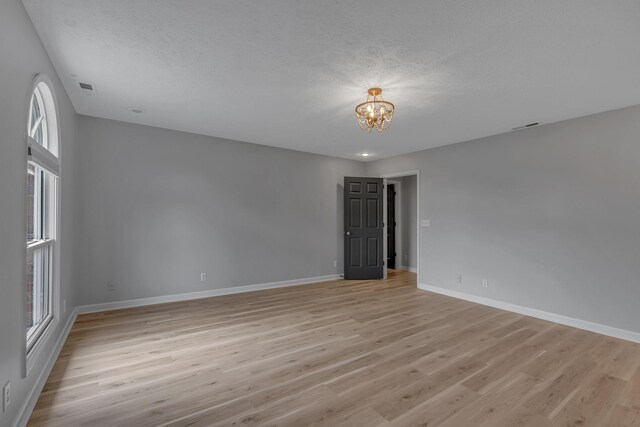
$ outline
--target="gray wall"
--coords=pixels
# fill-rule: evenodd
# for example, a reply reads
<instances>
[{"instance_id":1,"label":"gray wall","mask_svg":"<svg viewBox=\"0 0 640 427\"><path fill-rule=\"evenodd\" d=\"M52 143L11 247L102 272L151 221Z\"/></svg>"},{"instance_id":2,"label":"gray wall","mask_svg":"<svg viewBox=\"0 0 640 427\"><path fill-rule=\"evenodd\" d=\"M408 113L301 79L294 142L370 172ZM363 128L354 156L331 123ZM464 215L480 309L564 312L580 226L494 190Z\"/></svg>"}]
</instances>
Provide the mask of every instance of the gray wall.
<instances>
[{"instance_id":1,"label":"gray wall","mask_svg":"<svg viewBox=\"0 0 640 427\"><path fill-rule=\"evenodd\" d=\"M406 267L417 268L417 237L416 233L417 215L417 176L407 176L402 178L402 188L401 193L402 201L402 247L403 258L401 265ZM406 260L404 259L406 254Z\"/></svg>"},{"instance_id":2,"label":"gray wall","mask_svg":"<svg viewBox=\"0 0 640 427\"><path fill-rule=\"evenodd\" d=\"M78 245L83 247L78 264L79 304L85 304L149 297L336 274L342 272L342 182L345 175L363 175L364 163L281 149L87 117L79 116L80 161L79 172L83 178L79 187L81 217L79 223ZM207 283L199 282L202 271L208 274ZM106 285L112 280L117 290L109 292Z\"/></svg>"},{"instance_id":3,"label":"gray wall","mask_svg":"<svg viewBox=\"0 0 640 427\"><path fill-rule=\"evenodd\" d=\"M421 170L421 219L431 219L432 227L420 229L420 282L640 332L640 226L640 106L369 163L363 163L86 117L77 117L19 0L5 0L0 15L0 181L0 386L12 380L12 406L0 418L0 427L12 424L44 364L40 359L27 379L21 379L22 335L21 321L24 286L26 161L24 139L29 84L36 73L45 72L55 81L62 131L61 298L68 306L45 349L47 354L75 305L171 294L342 273L342 178L346 175L371 175L417 169ZM200 283L199 273L208 272L208 282ZM116 283L116 291L107 292L107 281ZM456 274L463 274L463 284L455 283ZM488 289L480 286L483 278L490 280Z\"/></svg>"},{"instance_id":4,"label":"gray wall","mask_svg":"<svg viewBox=\"0 0 640 427\"><path fill-rule=\"evenodd\" d=\"M640 328L640 311L637 306L640 299L640 105L549 125L372 162L367 165L367 173L371 175L416 169L420 169L420 219L431 219L431 228L420 228L420 282L638 332ZM489 288L482 288L481 279L489 279ZM463 274L462 284L455 283L456 274Z\"/></svg>"},{"instance_id":5,"label":"gray wall","mask_svg":"<svg viewBox=\"0 0 640 427\"><path fill-rule=\"evenodd\" d=\"M26 160L25 134L28 110L28 91L35 73L46 73L54 82L58 100L62 134L61 149L62 176L61 211L62 215L61 232L61 298L67 300L67 308L45 348L43 359L47 356L75 304L73 289L73 225L75 221L73 205L73 194L76 139L76 115L30 21L19 0L3 0L0 14L0 57L2 61L0 68L0 279L0 388L10 379L12 404L5 414L0 413L0 426L10 425L15 419L43 366L44 360L38 361L27 379L21 379L21 371L23 351L21 322L25 275L25 260Z\"/></svg>"}]
</instances>

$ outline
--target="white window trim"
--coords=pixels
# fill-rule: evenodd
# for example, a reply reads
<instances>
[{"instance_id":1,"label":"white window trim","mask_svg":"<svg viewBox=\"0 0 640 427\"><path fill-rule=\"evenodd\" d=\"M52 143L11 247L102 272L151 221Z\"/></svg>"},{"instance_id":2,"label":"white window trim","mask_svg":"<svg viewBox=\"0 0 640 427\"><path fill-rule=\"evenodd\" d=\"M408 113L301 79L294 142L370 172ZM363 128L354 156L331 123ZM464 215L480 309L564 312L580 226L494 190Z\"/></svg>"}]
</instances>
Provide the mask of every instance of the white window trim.
<instances>
[{"instance_id":1,"label":"white window trim","mask_svg":"<svg viewBox=\"0 0 640 427\"><path fill-rule=\"evenodd\" d=\"M61 224L60 215L60 195L61 131L61 118L53 83L49 77L43 74L37 74L29 87L24 105L25 153L25 168L29 161L54 176L52 187L52 192L54 208L48 221L53 225L53 234L49 240L25 247L25 263L28 250L35 250L35 246L52 246L50 265L51 295L51 312L49 317L37 331L38 337L30 340L31 346L27 352L28 347L26 329L26 293L23 288L26 281L26 265L23 269L22 282L22 303L20 329L23 350L22 377L26 378L41 357L49 355L44 350L50 347L50 342L54 331L60 322L60 228ZM41 146L29 136L29 128L31 100L36 88L42 83L46 85L51 95L50 99L43 97L43 102L45 109L44 115L50 120L47 124L48 144L53 154ZM28 202L26 198L22 212L26 212ZM26 194L26 176L25 174L23 195ZM54 115L49 114L53 109Z\"/></svg>"},{"instance_id":2,"label":"white window trim","mask_svg":"<svg viewBox=\"0 0 640 427\"><path fill-rule=\"evenodd\" d=\"M40 201L38 197L36 211L44 211L47 215L44 219L46 230L51 230L52 234L42 239L38 239L31 242L27 242L27 254L43 249L48 249L48 255L47 269L42 273L47 275L48 292L50 296L53 296L54 274L53 256L55 256L56 250L56 238L57 194L57 177L49 173L36 164L34 165L36 177L42 172L48 175L47 180L44 182L45 188L41 187L41 183L36 182L37 189L35 194L42 194L43 191L45 196L44 207L40 206ZM27 355L29 355L36 343L47 329L54 317L53 306L53 298L48 298L48 314L38 326L32 329L31 333L27 333ZM36 235L41 236L41 230L37 230ZM34 295L33 300L39 300ZM36 310L35 304L31 309ZM39 228L40 224L33 225Z\"/></svg>"},{"instance_id":3,"label":"white window trim","mask_svg":"<svg viewBox=\"0 0 640 427\"><path fill-rule=\"evenodd\" d=\"M60 160L47 149L38 143L31 136L26 136L27 144L28 162L43 169L47 172L57 177L60 177Z\"/></svg>"}]
</instances>

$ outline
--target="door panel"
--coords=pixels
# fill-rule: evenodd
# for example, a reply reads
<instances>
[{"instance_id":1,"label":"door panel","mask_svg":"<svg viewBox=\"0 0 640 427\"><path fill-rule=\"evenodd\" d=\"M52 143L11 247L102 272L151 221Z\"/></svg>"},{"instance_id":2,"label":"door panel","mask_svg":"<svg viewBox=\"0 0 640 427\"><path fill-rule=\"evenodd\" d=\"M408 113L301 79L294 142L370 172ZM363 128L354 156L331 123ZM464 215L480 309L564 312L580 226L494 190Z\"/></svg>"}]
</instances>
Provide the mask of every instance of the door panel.
<instances>
[{"instance_id":1,"label":"door panel","mask_svg":"<svg viewBox=\"0 0 640 427\"><path fill-rule=\"evenodd\" d=\"M353 237L349 239L350 251L349 249L350 256L350 260L349 264L344 264L350 267L362 267L362 238L358 237Z\"/></svg>"},{"instance_id":2,"label":"door panel","mask_svg":"<svg viewBox=\"0 0 640 427\"><path fill-rule=\"evenodd\" d=\"M377 199L373 199L368 196L367 201L367 211L366 215L367 221L367 228L374 229L378 227L379 219L378 214L381 210L380 203L381 201Z\"/></svg>"},{"instance_id":3,"label":"door panel","mask_svg":"<svg viewBox=\"0 0 640 427\"><path fill-rule=\"evenodd\" d=\"M345 233L344 250L345 262L345 279L377 279L383 277L383 181L379 178L345 177L344 185Z\"/></svg>"},{"instance_id":4,"label":"door panel","mask_svg":"<svg viewBox=\"0 0 640 427\"><path fill-rule=\"evenodd\" d=\"M350 205L349 208L350 209L349 218L348 228L354 228L360 229L362 222L362 200L359 198L354 198L349 200Z\"/></svg>"},{"instance_id":5,"label":"door panel","mask_svg":"<svg viewBox=\"0 0 640 427\"><path fill-rule=\"evenodd\" d=\"M379 192L379 184L377 183L367 183L367 193L370 194L378 194Z\"/></svg>"},{"instance_id":6,"label":"door panel","mask_svg":"<svg viewBox=\"0 0 640 427\"><path fill-rule=\"evenodd\" d=\"M380 255L380 239L376 238L367 238L367 267L376 267L379 265L379 261L382 257Z\"/></svg>"}]
</instances>

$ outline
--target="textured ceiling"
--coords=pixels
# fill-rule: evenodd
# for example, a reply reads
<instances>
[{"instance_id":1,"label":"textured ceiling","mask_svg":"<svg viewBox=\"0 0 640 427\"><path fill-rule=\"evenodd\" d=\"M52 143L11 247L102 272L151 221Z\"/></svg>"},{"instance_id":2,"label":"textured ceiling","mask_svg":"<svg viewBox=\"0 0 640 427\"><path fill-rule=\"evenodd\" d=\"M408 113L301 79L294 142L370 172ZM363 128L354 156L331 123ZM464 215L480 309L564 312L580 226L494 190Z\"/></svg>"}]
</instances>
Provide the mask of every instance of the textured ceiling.
<instances>
[{"instance_id":1,"label":"textured ceiling","mask_svg":"<svg viewBox=\"0 0 640 427\"><path fill-rule=\"evenodd\" d=\"M353 159L364 150L375 154L370 160L505 132L527 122L552 122L640 103L640 0L477 0L473 1L285 0L23 0L78 113ZM397 108L394 121L387 132L368 134L357 127L352 108L364 99L369 86L380 86ZM99 96L86 96L78 89L77 81L94 83ZM142 107L146 113L135 115L127 107Z\"/></svg>"}]
</instances>

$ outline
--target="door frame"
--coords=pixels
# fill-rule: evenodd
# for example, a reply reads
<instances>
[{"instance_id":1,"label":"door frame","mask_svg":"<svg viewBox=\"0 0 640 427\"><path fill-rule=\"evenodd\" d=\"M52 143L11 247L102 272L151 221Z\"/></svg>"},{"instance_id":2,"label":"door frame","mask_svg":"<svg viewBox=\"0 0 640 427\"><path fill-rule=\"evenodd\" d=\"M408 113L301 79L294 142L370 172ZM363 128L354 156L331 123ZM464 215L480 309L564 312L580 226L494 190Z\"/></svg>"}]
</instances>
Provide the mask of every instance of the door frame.
<instances>
[{"instance_id":1,"label":"door frame","mask_svg":"<svg viewBox=\"0 0 640 427\"><path fill-rule=\"evenodd\" d=\"M397 224L396 229L395 241L396 251L396 269L401 269L402 265L402 193L402 181L398 180L391 179L387 179L385 185L386 186L393 184L395 187L396 196L395 201L396 223ZM388 219L385 215L385 225ZM398 258L401 261L398 264ZM385 228L385 232L387 231Z\"/></svg>"},{"instance_id":2,"label":"door frame","mask_svg":"<svg viewBox=\"0 0 640 427\"><path fill-rule=\"evenodd\" d=\"M389 173L379 175L380 178L383 178L383 182L386 187L388 180L393 180L393 178L399 178L407 176L416 176L416 222L415 226L416 240L416 269L417 275L416 288L420 282L421 283L420 267L421 263L420 252L420 225L421 221L420 216L420 183L420 170L416 169ZM387 279L387 266L386 262L387 256L387 250L386 237L383 241L383 258L385 261L383 268L383 278ZM385 227L387 226L386 222L387 212L386 210L387 202L386 190L383 193L383 216L385 219ZM387 232L386 227L383 231L385 237Z\"/></svg>"}]
</instances>

